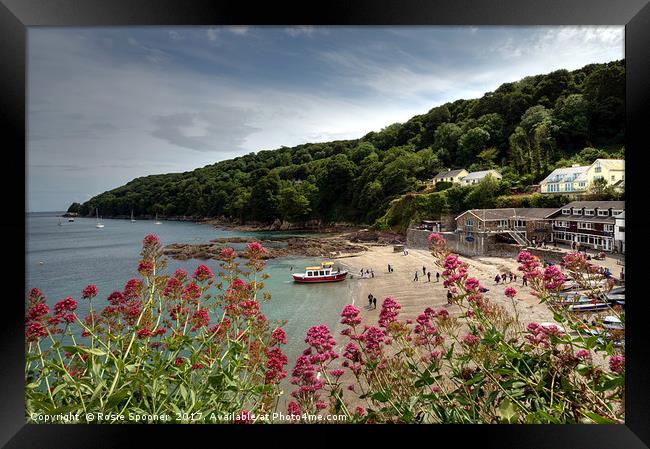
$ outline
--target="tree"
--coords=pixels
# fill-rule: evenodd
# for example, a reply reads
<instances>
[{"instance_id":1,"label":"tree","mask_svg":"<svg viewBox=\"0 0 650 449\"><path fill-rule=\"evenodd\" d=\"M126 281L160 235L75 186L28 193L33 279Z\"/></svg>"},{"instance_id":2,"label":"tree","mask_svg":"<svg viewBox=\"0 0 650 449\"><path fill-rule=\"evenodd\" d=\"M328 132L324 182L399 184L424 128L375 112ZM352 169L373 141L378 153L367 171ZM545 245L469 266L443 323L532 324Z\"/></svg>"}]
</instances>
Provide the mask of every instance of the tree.
<instances>
[{"instance_id":1,"label":"tree","mask_svg":"<svg viewBox=\"0 0 650 449\"><path fill-rule=\"evenodd\" d=\"M479 209L488 208L493 208L495 199L498 195L500 191L500 182L492 176L488 174L479 184L474 187L471 192L467 195L466 200L467 207L471 209L475 208Z\"/></svg>"},{"instance_id":2,"label":"tree","mask_svg":"<svg viewBox=\"0 0 650 449\"><path fill-rule=\"evenodd\" d=\"M68 213L72 213L79 214L81 210L81 204L76 202L73 202L70 206L67 211Z\"/></svg>"},{"instance_id":3,"label":"tree","mask_svg":"<svg viewBox=\"0 0 650 449\"><path fill-rule=\"evenodd\" d=\"M494 161L499 153L498 149L494 147L490 147L482 151L478 155L478 157L483 163L484 168L489 169L494 166Z\"/></svg>"},{"instance_id":4,"label":"tree","mask_svg":"<svg viewBox=\"0 0 650 449\"><path fill-rule=\"evenodd\" d=\"M482 128L474 127L460 137L458 143L458 151L456 161L457 166L468 166L480 152L485 149L487 143L490 139L490 134Z\"/></svg>"},{"instance_id":5,"label":"tree","mask_svg":"<svg viewBox=\"0 0 650 449\"><path fill-rule=\"evenodd\" d=\"M292 185L287 186L282 188L279 193L279 202L278 207L280 215L284 221L300 221L305 219L311 211L309 200Z\"/></svg>"}]
</instances>

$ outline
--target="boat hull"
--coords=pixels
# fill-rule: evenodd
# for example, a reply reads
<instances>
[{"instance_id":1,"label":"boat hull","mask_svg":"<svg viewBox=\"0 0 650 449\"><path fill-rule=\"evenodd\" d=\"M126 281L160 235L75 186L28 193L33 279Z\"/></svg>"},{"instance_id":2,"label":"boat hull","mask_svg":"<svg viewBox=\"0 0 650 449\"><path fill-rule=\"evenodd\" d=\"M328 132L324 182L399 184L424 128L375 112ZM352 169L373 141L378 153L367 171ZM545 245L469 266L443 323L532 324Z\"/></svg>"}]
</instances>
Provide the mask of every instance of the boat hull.
<instances>
[{"instance_id":1,"label":"boat hull","mask_svg":"<svg viewBox=\"0 0 650 449\"><path fill-rule=\"evenodd\" d=\"M294 282L301 283L316 283L335 282L339 282L345 280L347 276L348 272L341 272L336 274L327 276L312 276L308 277L301 274L294 274L292 275Z\"/></svg>"}]
</instances>

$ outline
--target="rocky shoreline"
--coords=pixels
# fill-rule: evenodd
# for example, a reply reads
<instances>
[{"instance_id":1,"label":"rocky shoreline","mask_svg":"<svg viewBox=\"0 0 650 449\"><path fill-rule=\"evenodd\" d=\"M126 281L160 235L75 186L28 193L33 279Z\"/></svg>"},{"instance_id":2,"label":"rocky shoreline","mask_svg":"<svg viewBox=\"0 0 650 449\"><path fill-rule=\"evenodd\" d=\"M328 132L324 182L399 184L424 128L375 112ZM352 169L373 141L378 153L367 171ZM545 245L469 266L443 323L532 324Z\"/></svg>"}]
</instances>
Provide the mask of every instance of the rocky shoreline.
<instances>
[{"instance_id":1,"label":"rocky shoreline","mask_svg":"<svg viewBox=\"0 0 650 449\"><path fill-rule=\"evenodd\" d=\"M361 253L368 250L367 245L381 245L403 243L404 237L398 234L386 233L365 230L325 237L297 237L293 236L273 239L260 239L241 237L218 238L204 244L176 243L168 245L163 248L163 253L171 258L180 260L197 259L207 260L212 259L220 259L220 250L233 245L237 246L256 241L262 243L268 251L268 259L291 256L339 258ZM239 252L239 256L245 256L245 251L243 247Z\"/></svg>"}]
</instances>

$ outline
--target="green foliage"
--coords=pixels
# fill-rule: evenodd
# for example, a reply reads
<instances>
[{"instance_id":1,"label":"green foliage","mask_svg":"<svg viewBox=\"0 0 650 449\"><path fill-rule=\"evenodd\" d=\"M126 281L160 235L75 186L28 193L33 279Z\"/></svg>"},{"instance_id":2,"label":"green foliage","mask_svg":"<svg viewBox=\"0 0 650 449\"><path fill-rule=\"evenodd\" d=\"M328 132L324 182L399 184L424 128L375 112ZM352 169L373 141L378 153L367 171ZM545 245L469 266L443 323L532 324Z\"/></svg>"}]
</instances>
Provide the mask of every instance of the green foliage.
<instances>
[{"instance_id":1,"label":"green foliage","mask_svg":"<svg viewBox=\"0 0 650 449\"><path fill-rule=\"evenodd\" d=\"M476 170L499 167L504 177L498 194L504 194L510 188L524 188L541 180L554 168L575 163L589 164L597 157L623 158L625 73L624 60L609 63L589 65L574 71L559 70L548 74L527 77L517 82L507 83L477 99L455 101L436 107L401 124L395 123L359 139L306 144L261 151L210 165L189 172L147 176L135 179L125 185L96 196L80 206L71 205L82 215L93 215L96 207L102 216L146 215L208 217L228 217L241 221L259 221L320 219L327 222L338 221L373 223L387 212L392 201L415 190L444 167ZM446 191L446 209L455 210L465 204L468 191L451 188ZM475 193L466 204L489 204L487 197Z\"/></svg>"},{"instance_id":2,"label":"green foliage","mask_svg":"<svg viewBox=\"0 0 650 449\"><path fill-rule=\"evenodd\" d=\"M69 213L79 213L81 209L81 204L76 202L73 202L70 206L67 211Z\"/></svg>"}]
</instances>

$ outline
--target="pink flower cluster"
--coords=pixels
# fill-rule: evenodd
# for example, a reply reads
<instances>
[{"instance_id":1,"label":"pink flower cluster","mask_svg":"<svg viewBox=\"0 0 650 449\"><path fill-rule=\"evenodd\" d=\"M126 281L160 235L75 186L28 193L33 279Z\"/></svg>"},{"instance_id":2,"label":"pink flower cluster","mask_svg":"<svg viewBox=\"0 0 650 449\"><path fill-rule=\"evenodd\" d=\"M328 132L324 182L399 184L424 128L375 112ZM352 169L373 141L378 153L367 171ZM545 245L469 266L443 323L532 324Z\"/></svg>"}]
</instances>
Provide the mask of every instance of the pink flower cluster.
<instances>
[{"instance_id":1,"label":"pink flower cluster","mask_svg":"<svg viewBox=\"0 0 650 449\"><path fill-rule=\"evenodd\" d=\"M555 290L561 287L565 283L565 278L563 274L557 266L553 265L545 268L543 275L544 287L549 290Z\"/></svg>"},{"instance_id":2,"label":"pink flower cluster","mask_svg":"<svg viewBox=\"0 0 650 449\"><path fill-rule=\"evenodd\" d=\"M287 376L287 372L283 368L288 363L288 359L281 349L277 347L265 349L265 353L267 357L265 380L265 384L278 383Z\"/></svg>"},{"instance_id":3,"label":"pink flower cluster","mask_svg":"<svg viewBox=\"0 0 650 449\"><path fill-rule=\"evenodd\" d=\"M401 306L395 299L391 297L386 297L383 302L378 321L380 327L386 328L393 322L397 321L397 317L398 317Z\"/></svg>"},{"instance_id":4,"label":"pink flower cluster","mask_svg":"<svg viewBox=\"0 0 650 449\"><path fill-rule=\"evenodd\" d=\"M526 279L531 279L539 277L542 274L539 268L541 265L538 258L534 256L527 251L521 251L517 258L517 262L520 263L518 270L523 272Z\"/></svg>"},{"instance_id":5,"label":"pink flower cluster","mask_svg":"<svg viewBox=\"0 0 650 449\"><path fill-rule=\"evenodd\" d=\"M208 266L202 264L197 267L193 274L194 279L195 279L200 282L204 282L208 280L211 280L214 276L211 270Z\"/></svg>"},{"instance_id":6,"label":"pink flower cluster","mask_svg":"<svg viewBox=\"0 0 650 449\"><path fill-rule=\"evenodd\" d=\"M557 325L548 325L544 326L534 322L528 323L527 329L528 335L524 336L533 346L546 347L550 347L550 336L562 337L564 334Z\"/></svg>"},{"instance_id":7,"label":"pink flower cluster","mask_svg":"<svg viewBox=\"0 0 650 449\"><path fill-rule=\"evenodd\" d=\"M93 297L97 296L98 292L98 290L96 286L92 284L90 284L82 290L82 298L87 299L93 298Z\"/></svg>"},{"instance_id":8,"label":"pink flower cluster","mask_svg":"<svg viewBox=\"0 0 650 449\"><path fill-rule=\"evenodd\" d=\"M620 355L616 355L609 358L609 367L611 371L618 373L622 373L625 369L625 357Z\"/></svg>"},{"instance_id":9,"label":"pink flower cluster","mask_svg":"<svg viewBox=\"0 0 650 449\"><path fill-rule=\"evenodd\" d=\"M441 234L437 233L432 233L428 235L428 240L432 247L436 249L441 249L445 247L446 243L445 239L443 238Z\"/></svg>"},{"instance_id":10,"label":"pink flower cluster","mask_svg":"<svg viewBox=\"0 0 650 449\"><path fill-rule=\"evenodd\" d=\"M208 311L205 309L200 309L195 311L192 316L190 322L193 326L192 325L191 331L196 331L202 327L206 327L209 323L210 319Z\"/></svg>"},{"instance_id":11,"label":"pink flower cluster","mask_svg":"<svg viewBox=\"0 0 650 449\"><path fill-rule=\"evenodd\" d=\"M505 296L509 298L514 298L517 294L517 290L511 287L507 287L504 291Z\"/></svg>"},{"instance_id":12,"label":"pink flower cluster","mask_svg":"<svg viewBox=\"0 0 650 449\"><path fill-rule=\"evenodd\" d=\"M359 315L360 311L358 308L351 304L347 304L344 308L341 314L342 319L340 323L353 327L361 323L362 319Z\"/></svg>"},{"instance_id":13,"label":"pink flower cluster","mask_svg":"<svg viewBox=\"0 0 650 449\"><path fill-rule=\"evenodd\" d=\"M126 299L133 299L139 297L142 291L143 284L142 280L136 279L130 279L126 284L122 293L122 296Z\"/></svg>"},{"instance_id":14,"label":"pink flower cluster","mask_svg":"<svg viewBox=\"0 0 650 449\"><path fill-rule=\"evenodd\" d=\"M466 334L461 340L463 344L469 347L473 347L477 345L479 343L480 339L476 335L470 334Z\"/></svg>"},{"instance_id":15,"label":"pink flower cluster","mask_svg":"<svg viewBox=\"0 0 650 449\"><path fill-rule=\"evenodd\" d=\"M427 309L415 319L417 323L414 329L414 333L416 334L415 344L421 346L435 347L443 342L443 337L439 335L438 329L433 324L431 320L438 316L445 317L449 315L446 309L441 309L441 311L437 312L430 308Z\"/></svg>"},{"instance_id":16,"label":"pink flower cluster","mask_svg":"<svg viewBox=\"0 0 650 449\"><path fill-rule=\"evenodd\" d=\"M156 247L160 245L160 241L159 237L155 234L149 234L144 237L143 242L143 247Z\"/></svg>"},{"instance_id":17,"label":"pink flower cluster","mask_svg":"<svg viewBox=\"0 0 650 449\"><path fill-rule=\"evenodd\" d=\"M281 328L278 328L273 331L271 338L273 343L283 344L287 344L288 343L285 331Z\"/></svg>"}]
</instances>

